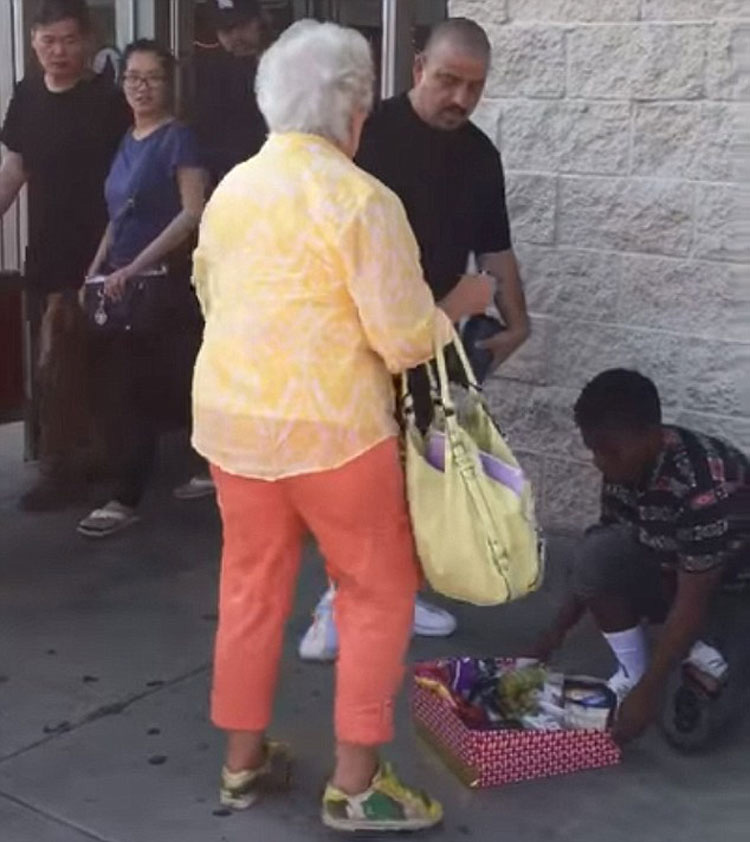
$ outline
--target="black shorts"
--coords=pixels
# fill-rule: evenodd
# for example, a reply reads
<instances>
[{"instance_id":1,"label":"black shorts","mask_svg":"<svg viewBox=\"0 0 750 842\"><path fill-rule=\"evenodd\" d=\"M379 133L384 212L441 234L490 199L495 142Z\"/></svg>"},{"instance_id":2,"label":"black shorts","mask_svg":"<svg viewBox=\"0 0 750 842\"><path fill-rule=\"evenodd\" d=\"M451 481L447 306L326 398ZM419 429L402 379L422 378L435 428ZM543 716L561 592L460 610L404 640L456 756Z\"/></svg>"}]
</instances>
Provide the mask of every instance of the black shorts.
<instances>
[{"instance_id":1,"label":"black shorts","mask_svg":"<svg viewBox=\"0 0 750 842\"><path fill-rule=\"evenodd\" d=\"M645 547L636 540L631 526L619 525L597 525L588 530L576 556L573 573L573 587L576 595L586 601L595 597L609 594L623 598L633 607L636 615L659 624L665 620L673 598L675 578L672 565L677 560L668 554L660 553Z\"/></svg>"}]
</instances>

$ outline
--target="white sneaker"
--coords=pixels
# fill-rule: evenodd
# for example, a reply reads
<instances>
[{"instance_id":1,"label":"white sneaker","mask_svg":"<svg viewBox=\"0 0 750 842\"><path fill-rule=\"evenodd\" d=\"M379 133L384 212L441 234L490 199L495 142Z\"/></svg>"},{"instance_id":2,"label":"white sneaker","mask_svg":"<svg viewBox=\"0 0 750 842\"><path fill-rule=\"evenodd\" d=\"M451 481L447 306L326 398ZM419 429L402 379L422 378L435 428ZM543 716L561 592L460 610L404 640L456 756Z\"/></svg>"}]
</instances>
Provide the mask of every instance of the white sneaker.
<instances>
[{"instance_id":1,"label":"white sneaker","mask_svg":"<svg viewBox=\"0 0 750 842\"><path fill-rule=\"evenodd\" d=\"M447 637L454 633L457 627L457 622L454 616L448 612L417 597L415 605L414 620L414 626L413 630L415 635L429 637Z\"/></svg>"},{"instance_id":2,"label":"white sneaker","mask_svg":"<svg viewBox=\"0 0 750 842\"><path fill-rule=\"evenodd\" d=\"M173 492L173 496L180 501L189 501L201 499L214 495L216 490L215 485L212 478L208 476L194 476L186 483L175 488Z\"/></svg>"},{"instance_id":3,"label":"white sneaker","mask_svg":"<svg viewBox=\"0 0 750 842\"><path fill-rule=\"evenodd\" d=\"M299 656L302 660L324 662L336 661L338 653L338 635L333 616L333 598L336 590L331 586L325 593L316 607L313 616L313 622L301 641L298 650Z\"/></svg>"},{"instance_id":4,"label":"white sneaker","mask_svg":"<svg viewBox=\"0 0 750 842\"><path fill-rule=\"evenodd\" d=\"M299 646L299 657L303 660L323 662L334 661L338 654L338 636L333 617L333 606L334 588L330 587L320 600L314 612L312 624L302 639ZM453 615L438 607L417 598L415 605L413 633L417 635L429 637L447 637L456 630L457 622Z\"/></svg>"},{"instance_id":5,"label":"white sneaker","mask_svg":"<svg viewBox=\"0 0 750 842\"><path fill-rule=\"evenodd\" d=\"M626 672L621 664L615 673L607 682L608 688L615 693L619 705L625 698L636 685L636 682Z\"/></svg>"}]
</instances>

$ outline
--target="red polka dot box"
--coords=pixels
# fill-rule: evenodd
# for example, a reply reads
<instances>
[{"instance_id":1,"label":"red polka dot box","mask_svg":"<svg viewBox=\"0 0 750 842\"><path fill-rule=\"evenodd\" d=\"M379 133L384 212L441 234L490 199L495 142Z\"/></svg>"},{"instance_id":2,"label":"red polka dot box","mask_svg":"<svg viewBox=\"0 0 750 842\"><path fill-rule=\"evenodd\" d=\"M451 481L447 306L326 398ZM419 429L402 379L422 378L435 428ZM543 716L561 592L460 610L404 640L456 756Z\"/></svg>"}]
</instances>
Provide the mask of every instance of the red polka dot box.
<instances>
[{"instance_id":1,"label":"red polka dot box","mask_svg":"<svg viewBox=\"0 0 750 842\"><path fill-rule=\"evenodd\" d=\"M417 682L415 676L412 689L412 711L418 735L437 752L452 771L470 788L488 788L512 783L616 765L622 759L620 750L608 731L584 730L476 730L466 725L449 701L441 694Z\"/></svg>"}]
</instances>

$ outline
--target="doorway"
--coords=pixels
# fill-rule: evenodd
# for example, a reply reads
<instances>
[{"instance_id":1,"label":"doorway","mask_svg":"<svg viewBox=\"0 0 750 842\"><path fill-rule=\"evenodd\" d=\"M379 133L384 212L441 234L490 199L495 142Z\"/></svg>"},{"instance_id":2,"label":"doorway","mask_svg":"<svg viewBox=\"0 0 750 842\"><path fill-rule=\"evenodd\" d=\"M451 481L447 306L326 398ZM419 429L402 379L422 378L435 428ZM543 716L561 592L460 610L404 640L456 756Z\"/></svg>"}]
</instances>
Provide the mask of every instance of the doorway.
<instances>
[{"instance_id":1,"label":"doorway","mask_svg":"<svg viewBox=\"0 0 750 842\"><path fill-rule=\"evenodd\" d=\"M416 50L421 47L430 28L447 17L447 0L374 0L260 0L266 16L270 39L274 39L295 21L306 17L335 22L358 29L372 45L378 77L378 91L381 91L384 30L383 25L385 8L390 5L396 12L395 26L386 34L395 48L386 53L395 73L391 93L399 93L408 87L411 79L411 67ZM216 37L211 25L207 0L172 0L170 5L176 18L171 27L173 36L170 46L180 60L189 59L196 49L208 49L218 47Z\"/></svg>"}]
</instances>

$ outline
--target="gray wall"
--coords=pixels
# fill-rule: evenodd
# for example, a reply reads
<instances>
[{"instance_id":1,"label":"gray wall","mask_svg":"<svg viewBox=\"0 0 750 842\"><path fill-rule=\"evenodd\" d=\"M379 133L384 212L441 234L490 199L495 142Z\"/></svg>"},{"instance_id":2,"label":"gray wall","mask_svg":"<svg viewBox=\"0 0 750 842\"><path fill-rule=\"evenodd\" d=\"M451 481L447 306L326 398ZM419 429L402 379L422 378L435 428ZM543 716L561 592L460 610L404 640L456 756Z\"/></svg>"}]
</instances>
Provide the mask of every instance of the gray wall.
<instances>
[{"instance_id":1,"label":"gray wall","mask_svg":"<svg viewBox=\"0 0 750 842\"><path fill-rule=\"evenodd\" d=\"M636 367L656 380L671 420L727 436L750 450L750 258L747 154L750 143L750 0L451 0L451 14L472 16L488 30L494 45L494 67L475 120L500 147L507 173L510 215L533 320L533 337L490 383L489 398L536 483L543 523L552 528L577 529L596 515L599 483L571 421L571 408L581 386L598 371L617 364Z\"/></svg>"}]
</instances>

